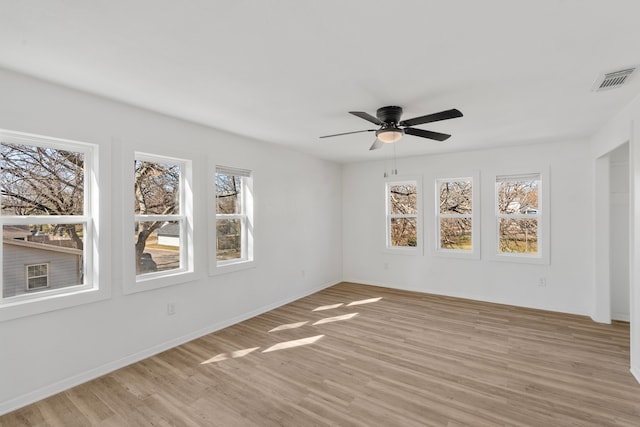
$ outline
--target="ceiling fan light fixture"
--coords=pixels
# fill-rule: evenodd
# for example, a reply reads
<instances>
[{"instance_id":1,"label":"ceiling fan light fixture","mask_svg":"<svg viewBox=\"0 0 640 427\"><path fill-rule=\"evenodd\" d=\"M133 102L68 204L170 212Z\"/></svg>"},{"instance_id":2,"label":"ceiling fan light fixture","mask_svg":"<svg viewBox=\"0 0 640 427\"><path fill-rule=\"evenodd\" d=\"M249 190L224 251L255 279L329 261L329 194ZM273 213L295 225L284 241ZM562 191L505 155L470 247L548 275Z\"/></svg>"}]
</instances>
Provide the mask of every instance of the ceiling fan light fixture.
<instances>
[{"instance_id":1,"label":"ceiling fan light fixture","mask_svg":"<svg viewBox=\"0 0 640 427\"><path fill-rule=\"evenodd\" d=\"M384 128L376 131L376 137L381 141L385 143L392 143L396 142L401 139L404 133L402 129L396 128Z\"/></svg>"}]
</instances>

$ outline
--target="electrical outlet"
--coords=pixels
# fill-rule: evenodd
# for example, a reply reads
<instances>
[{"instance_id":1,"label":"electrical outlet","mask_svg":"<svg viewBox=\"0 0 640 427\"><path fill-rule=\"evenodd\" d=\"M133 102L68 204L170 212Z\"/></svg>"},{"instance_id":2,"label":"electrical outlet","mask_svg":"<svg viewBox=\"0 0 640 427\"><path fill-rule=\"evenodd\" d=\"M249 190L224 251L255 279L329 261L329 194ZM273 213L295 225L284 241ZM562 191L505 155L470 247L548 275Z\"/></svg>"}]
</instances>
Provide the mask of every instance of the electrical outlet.
<instances>
[{"instance_id":1,"label":"electrical outlet","mask_svg":"<svg viewBox=\"0 0 640 427\"><path fill-rule=\"evenodd\" d=\"M389 268L389 264L390 263L386 262L383 264L383 268L386 270L390 269Z\"/></svg>"},{"instance_id":2,"label":"electrical outlet","mask_svg":"<svg viewBox=\"0 0 640 427\"><path fill-rule=\"evenodd\" d=\"M306 272L305 270L301 270L301 276L304 277L306 276Z\"/></svg>"},{"instance_id":3,"label":"electrical outlet","mask_svg":"<svg viewBox=\"0 0 640 427\"><path fill-rule=\"evenodd\" d=\"M176 311L175 310L175 303L168 303L167 306L167 314L170 315L174 315Z\"/></svg>"},{"instance_id":4,"label":"electrical outlet","mask_svg":"<svg viewBox=\"0 0 640 427\"><path fill-rule=\"evenodd\" d=\"M540 277L538 282L538 286L541 287L546 287L547 285L546 277Z\"/></svg>"}]
</instances>

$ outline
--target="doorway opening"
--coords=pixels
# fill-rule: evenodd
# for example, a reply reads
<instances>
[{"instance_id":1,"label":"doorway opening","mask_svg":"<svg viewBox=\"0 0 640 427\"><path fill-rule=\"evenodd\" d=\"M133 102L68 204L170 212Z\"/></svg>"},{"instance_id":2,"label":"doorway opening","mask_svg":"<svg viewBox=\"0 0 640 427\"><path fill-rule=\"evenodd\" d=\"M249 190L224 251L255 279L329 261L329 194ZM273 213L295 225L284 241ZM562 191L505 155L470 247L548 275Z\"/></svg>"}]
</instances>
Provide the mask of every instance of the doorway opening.
<instances>
[{"instance_id":1,"label":"doorway opening","mask_svg":"<svg viewBox=\"0 0 640 427\"><path fill-rule=\"evenodd\" d=\"M610 288L611 320L630 321L630 204L629 143L625 143L609 153L609 238L610 260Z\"/></svg>"}]
</instances>

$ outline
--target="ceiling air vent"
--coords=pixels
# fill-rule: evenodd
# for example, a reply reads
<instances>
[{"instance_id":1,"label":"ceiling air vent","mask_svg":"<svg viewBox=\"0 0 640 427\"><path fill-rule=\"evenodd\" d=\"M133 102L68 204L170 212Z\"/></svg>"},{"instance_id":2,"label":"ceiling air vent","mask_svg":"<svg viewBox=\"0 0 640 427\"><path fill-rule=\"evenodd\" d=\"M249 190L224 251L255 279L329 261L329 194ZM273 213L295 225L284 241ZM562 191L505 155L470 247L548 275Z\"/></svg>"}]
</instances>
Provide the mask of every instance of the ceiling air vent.
<instances>
[{"instance_id":1,"label":"ceiling air vent","mask_svg":"<svg viewBox=\"0 0 640 427\"><path fill-rule=\"evenodd\" d=\"M600 91L612 89L619 87L629 81L632 75L637 68L638 67L630 67L625 69L602 74L598 78L595 82L592 89L594 91Z\"/></svg>"}]
</instances>

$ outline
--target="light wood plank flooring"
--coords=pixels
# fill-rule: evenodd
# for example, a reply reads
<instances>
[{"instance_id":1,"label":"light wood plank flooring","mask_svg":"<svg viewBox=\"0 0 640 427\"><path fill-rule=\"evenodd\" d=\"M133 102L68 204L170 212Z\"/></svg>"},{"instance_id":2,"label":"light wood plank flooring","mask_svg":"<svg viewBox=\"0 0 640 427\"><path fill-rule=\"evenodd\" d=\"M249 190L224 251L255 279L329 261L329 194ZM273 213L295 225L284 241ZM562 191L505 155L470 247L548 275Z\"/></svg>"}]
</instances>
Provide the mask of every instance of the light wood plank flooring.
<instances>
[{"instance_id":1,"label":"light wood plank flooring","mask_svg":"<svg viewBox=\"0 0 640 427\"><path fill-rule=\"evenodd\" d=\"M584 317L346 283L342 283L311 296L165 352L1 417L2 426L330 426L640 426L640 386L629 372L629 324L599 325Z\"/></svg>"}]
</instances>

